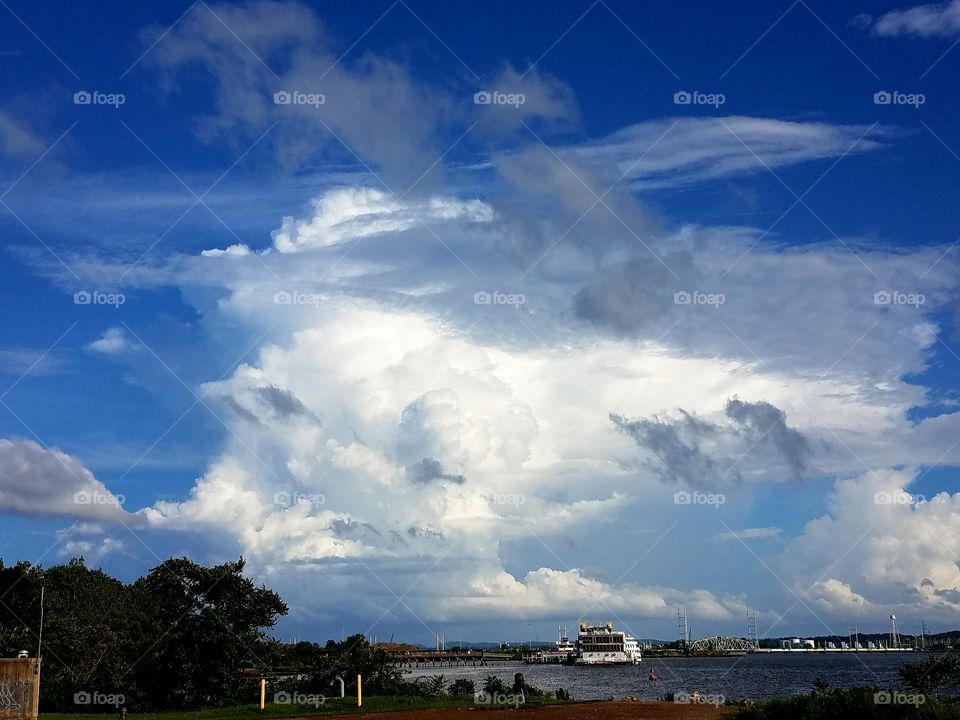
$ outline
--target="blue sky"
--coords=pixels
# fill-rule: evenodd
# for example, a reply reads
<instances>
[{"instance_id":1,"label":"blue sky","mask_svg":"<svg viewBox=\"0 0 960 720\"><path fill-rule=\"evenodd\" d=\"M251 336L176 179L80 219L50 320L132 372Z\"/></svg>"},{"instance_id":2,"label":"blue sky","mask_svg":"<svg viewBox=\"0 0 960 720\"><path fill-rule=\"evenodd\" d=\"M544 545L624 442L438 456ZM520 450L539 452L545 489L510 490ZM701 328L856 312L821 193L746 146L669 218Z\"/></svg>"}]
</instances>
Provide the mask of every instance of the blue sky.
<instances>
[{"instance_id":1,"label":"blue sky","mask_svg":"<svg viewBox=\"0 0 960 720\"><path fill-rule=\"evenodd\" d=\"M0 104L0 297L6 309L0 342L0 557L51 564L78 555L128 580L175 553L214 563L243 553L254 576L281 591L293 609L279 633L323 640L345 628L429 643L434 632L475 640L549 633L556 623L609 618L643 637L673 637L678 606L703 633L742 633L748 608L770 636L881 628L892 611L917 627L956 628L960 602L958 395L957 223L960 2L913 6L890 3L558 3L547 12L527 4L208 2L61 6L7 0L0 29L3 92Z\"/></svg>"}]
</instances>

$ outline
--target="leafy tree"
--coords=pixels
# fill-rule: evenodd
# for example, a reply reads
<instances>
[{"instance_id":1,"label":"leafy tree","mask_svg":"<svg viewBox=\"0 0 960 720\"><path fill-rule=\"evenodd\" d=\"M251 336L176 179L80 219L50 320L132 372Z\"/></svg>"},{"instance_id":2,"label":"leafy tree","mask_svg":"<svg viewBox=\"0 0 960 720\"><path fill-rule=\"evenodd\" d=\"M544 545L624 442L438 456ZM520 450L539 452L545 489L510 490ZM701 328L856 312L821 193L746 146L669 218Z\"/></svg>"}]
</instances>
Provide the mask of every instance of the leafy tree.
<instances>
[{"instance_id":1,"label":"leafy tree","mask_svg":"<svg viewBox=\"0 0 960 720\"><path fill-rule=\"evenodd\" d=\"M829 693L830 688L829 683L819 677L814 680L812 690L812 694L816 696L823 696Z\"/></svg>"},{"instance_id":2,"label":"leafy tree","mask_svg":"<svg viewBox=\"0 0 960 720\"><path fill-rule=\"evenodd\" d=\"M33 655L38 642L40 595L43 582L43 570L26 562L20 562L11 567L6 567L0 559L0 655L7 657L15 657L20 650L28 649Z\"/></svg>"},{"instance_id":3,"label":"leafy tree","mask_svg":"<svg viewBox=\"0 0 960 720\"><path fill-rule=\"evenodd\" d=\"M960 685L960 657L953 655L931 655L919 663L905 663L899 670L899 676L904 684L916 692L924 694L934 694L941 689L953 687Z\"/></svg>"},{"instance_id":4,"label":"leafy tree","mask_svg":"<svg viewBox=\"0 0 960 720\"><path fill-rule=\"evenodd\" d=\"M508 688L503 680L497 676L493 675L485 677L484 682L483 691L486 695L505 694L508 692Z\"/></svg>"},{"instance_id":5,"label":"leafy tree","mask_svg":"<svg viewBox=\"0 0 960 720\"><path fill-rule=\"evenodd\" d=\"M371 694L390 695L402 694L403 689L416 691L416 685L403 680L401 670L391 659L385 650L371 646L362 634L355 634L340 642L329 640L318 656L305 686L310 692L328 693L331 686L337 676L343 677L348 693L355 693L357 674L362 677L364 691Z\"/></svg>"},{"instance_id":6,"label":"leafy tree","mask_svg":"<svg viewBox=\"0 0 960 720\"><path fill-rule=\"evenodd\" d=\"M272 645L263 630L275 625L277 617L288 612L287 606L275 592L256 585L242 574L245 564L244 558L213 567L205 567L185 558L166 560L130 588L135 601L151 620L148 634L153 640L147 653L136 660L132 668L149 706L180 708L217 705L247 697L250 690L241 673L243 667L266 666Z\"/></svg>"},{"instance_id":7,"label":"leafy tree","mask_svg":"<svg viewBox=\"0 0 960 720\"><path fill-rule=\"evenodd\" d=\"M45 589L45 613L43 635L41 706L45 709L74 709L73 696L77 691L98 692L108 694L120 692L132 697L137 692L125 674L130 662L144 649L144 618L135 606L125 585L99 570L90 570L80 558L46 570L23 563L0 571L0 653L9 656L22 649L29 649L34 654L39 638L40 590Z\"/></svg>"},{"instance_id":8,"label":"leafy tree","mask_svg":"<svg viewBox=\"0 0 960 720\"><path fill-rule=\"evenodd\" d=\"M46 703L61 707L72 705L74 692L81 691L111 694L122 693L134 699L140 694L127 673L133 660L145 651L147 620L125 585L99 570L89 570L81 558L72 560L68 564L50 568L44 574L46 604L44 633L43 690Z\"/></svg>"},{"instance_id":9,"label":"leafy tree","mask_svg":"<svg viewBox=\"0 0 960 720\"><path fill-rule=\"evenodd\" d=\"M424 679L424 694L429 697L436 697L445 693L445 680L443 675L439 674Z\"/></svg>"}]
</instances>

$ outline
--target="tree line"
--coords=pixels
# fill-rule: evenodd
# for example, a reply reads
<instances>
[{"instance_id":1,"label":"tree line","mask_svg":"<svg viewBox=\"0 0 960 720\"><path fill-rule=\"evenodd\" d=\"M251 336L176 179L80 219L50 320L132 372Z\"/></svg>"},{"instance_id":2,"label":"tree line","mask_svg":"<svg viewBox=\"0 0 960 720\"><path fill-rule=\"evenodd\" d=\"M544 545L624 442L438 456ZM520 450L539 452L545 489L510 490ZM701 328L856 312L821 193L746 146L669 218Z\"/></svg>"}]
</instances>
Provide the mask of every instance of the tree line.
<instances>
[{"instance_id":1,"label":"tree line","mask_svg":"<svg viewBox=\"0 0 960 720\"><path fill-rule=\"evenodd\" d=\"M184 558L168 559L131 584L126 584L75 558L67 564L43 568L23 561L7 567L0 560L0 657L14 657L25 649L34 657L39 639L41 587L45 593L40 706L43 711L106 711L114 708L78 707L78 703L105 696L122 698L129 710L196 708L251 700L250 679L242 670L268 666L277 643L265 634L288 609L278 594L243 577L244 559L208 568Z\"/></svg>"}]
</instances>

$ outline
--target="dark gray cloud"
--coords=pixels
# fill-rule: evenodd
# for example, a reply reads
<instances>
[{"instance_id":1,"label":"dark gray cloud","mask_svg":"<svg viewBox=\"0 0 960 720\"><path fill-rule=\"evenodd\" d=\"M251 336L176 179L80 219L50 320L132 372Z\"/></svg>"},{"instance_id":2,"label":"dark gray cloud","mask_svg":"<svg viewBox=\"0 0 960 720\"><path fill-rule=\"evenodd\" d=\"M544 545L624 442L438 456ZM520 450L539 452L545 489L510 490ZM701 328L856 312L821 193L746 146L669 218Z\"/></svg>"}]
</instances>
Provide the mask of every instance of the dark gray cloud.
<instances>
[{"instance_id":1,"label":"dark gray cloud","mask_svg":"<svg viewBox=\"0 0 960 720\"><path fill-rule=\"evenodd\" d=\"M786 463L795 477L799 477L810 469L811 447L809 441L798 430L788 427L786 423L786 415L783 411L771 404L763 401L752 403L742 401L735 397L727 401L724 412L732 420L749 436L752 443L772 443L780 456Z\"/></svg>"},{"instance_id":2,"label":"dark gray cloud","mask_svg":"<svg viewBox=\"0 0 960 720\"><path fill-rule=\"evenodd\" d=\"M407 533L410 538L417 539L440 540L444 539L444 533L433 528L413 526L409 526L407 529Z\"/></svg>"},{"instance_id":3,"label":"dark gray cloud","mask_svg":"<svg viewBox=\"0 0 960 720\"><path fill-rule=\"evenodd\" d=\"M574 311L576 316L595 325L608 328L622 334L632 334L644 331L652 333L663 332L675 321L676 307L673 294L687 287L696 287L697 283L680 280L694 274L691 254L685 253L670 253L660 261L648 253L643 257L629 261L618 267L602 270L574 296Z\"/></svg>"},{"instance_id":4,"label":"dark gray cloud","mask_svg":"<svg viewBox=\"0 0 960 720\"><path fill-rule=\"evenodd\" d=\"M722 433L722 428L681 410L678 418L629 419L611 413L610 418L617 428L629 436L641 447L652 453L658 462L651 465L663 481L682 485L686 487L711 489L740 481L741 476L732 463L713 457L702 448L703 440Z\"/></svg>"},{"instance_id":5,"label":"dark gray cloud","mask_svg":"<svg viewBox=\"0 0 960 720\"><path fill-rule=\"evenodd\" d=\"M319 422L315 414L298 398L291 391L272 385L253 388L252 392L256 400L252 403L248 401L246 405L241 401L242 395L228 395L223 397L223 401L241 418L251 423L262 424L270 418L285 419L296 417L303 417L315 422Z\"/></svg>"},{"instance_id":6,"label":"dark gray cloud","mask_svg":"<svg viewBox=\"0 0 960 720\"><path fill-rule=\"evenodd\" d=\"M295 415L314 417L312 413L291 391L273 386L265 386L257 389L257 394L260 399L272 408L277 416L286 418Z\"/></svg>"},{"instance_id":7,"label":"dark gray cloud","mask_svg":"<svg viewBox=\"0 0 960 720\"><path fill-rule=\"evenodd\" d=\"M742 478L739 468L745 460L752 457L755 465L762 460L759 456L764 449L772 450L774 458L766 460L785 464L791 476L797 479L811 470L812 451L810 442L803 434L787 425L785 412L767 402L744 402L735 397L727 401L724 409L729 424L714 424L681 409L676 416L630 419L611 413L610 418L616 427L634 440L638 446L652 454L655 459L650 465L664 482L674 483L693 488L714 489L739 482Z\"/></svg>"},{"instance_id":8,"label":"dark gray cloud","mask_svg":"<svg viewBox=\"0 0 960 720\"><path fill-rule=\"evenodd\" d=\"M337 518L330 522L330 530L339 539L366 540L382 537L382 534L370 523L349 519L341 519Z\"/></svg>"},{"instance_id":9,"label":"dark gray cloud","mask_svg":"<svg viewBox=\"0 0 960 720\"><path fill-rule=\"evenodd\" d=\"M449 482L457 484L462 484L466 481L464 475L447 473L438 459L430 458L424 458L414 465L407 468L408 475L413 483L420 484L428 484L438 482Z\"/></svg>"},{"instance_id":10,"label":"dark gray cloud","mask_svg":"<svg viewBox=\"0 0 960 720\"><path fill-rule=\"evenodd\" d=\"M249 422L259 424L260 422L259 418L253 413L244 407L232 396L228 396L224 398L225 404L237 415L241 418Z\"/></svg>"}]
</instances>

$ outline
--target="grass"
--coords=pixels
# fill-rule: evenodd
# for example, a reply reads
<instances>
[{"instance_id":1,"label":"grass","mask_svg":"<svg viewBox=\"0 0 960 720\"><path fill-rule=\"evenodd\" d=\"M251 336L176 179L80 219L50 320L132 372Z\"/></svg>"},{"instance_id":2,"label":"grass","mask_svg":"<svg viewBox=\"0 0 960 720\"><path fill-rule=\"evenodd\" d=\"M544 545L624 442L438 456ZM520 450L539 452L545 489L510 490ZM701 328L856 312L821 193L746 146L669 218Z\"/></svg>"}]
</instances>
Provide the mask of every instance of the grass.
<instances>
[{"instance_id":1,"label":"grass","mask_svg":"<svg viewBox=\"0 0 960 720\"><path fill-rule=\"evenodd\" d=\"M265 711L261 714L256 705L231 706L190 711L179 711L148 713L129 713L130 719L143 718L151 720L253 720L263 718L301 717L311 715L345 714L360 712L384 712L404 710L420 710L434 708L468 708L487 709L492 706L476 705L472 696L457 696L444 695L436 697L397 696L372 696L363 698L363 708L356 708L356 698L328 698L324 704L318 706L299 704L277 704L267 703ZM109 717L116 717L116 711L112 711L98 714L41 713L40 720L104 720ZM554 699L532 698L527 707L561 702Z\"/></svg>"}]
</instances>

